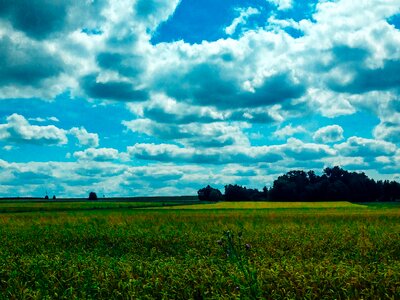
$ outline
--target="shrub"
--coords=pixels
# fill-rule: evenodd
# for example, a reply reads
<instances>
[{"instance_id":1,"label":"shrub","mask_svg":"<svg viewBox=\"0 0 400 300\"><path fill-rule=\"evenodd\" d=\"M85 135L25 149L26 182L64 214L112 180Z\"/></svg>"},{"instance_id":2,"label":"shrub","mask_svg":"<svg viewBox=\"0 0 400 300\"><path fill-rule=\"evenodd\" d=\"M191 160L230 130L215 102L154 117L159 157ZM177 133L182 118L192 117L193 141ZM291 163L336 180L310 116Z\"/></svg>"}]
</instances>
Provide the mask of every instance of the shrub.
<instances>
[{"instance_id":1,"label":"shrub","mask_svg":"<svg viewBox=\"0 0 400 300\"><path fill-rule=\"evenodd\" d=\"M91 200L97 200L98 198L96 193L94 192L90 192L89 195L88 199Z\"/></svg>"}]
</instances>

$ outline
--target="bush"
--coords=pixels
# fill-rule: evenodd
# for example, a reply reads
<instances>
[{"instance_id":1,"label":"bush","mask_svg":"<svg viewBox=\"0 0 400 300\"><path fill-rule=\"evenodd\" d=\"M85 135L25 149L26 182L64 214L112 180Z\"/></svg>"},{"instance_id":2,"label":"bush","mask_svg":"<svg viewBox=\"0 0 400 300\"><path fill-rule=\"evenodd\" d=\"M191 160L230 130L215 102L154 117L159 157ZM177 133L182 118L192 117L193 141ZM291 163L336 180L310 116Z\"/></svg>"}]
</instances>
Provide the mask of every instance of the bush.
<instances>
[{"instance_id":1,"label":"bush","mask_svg":"<svg viewBox=\"0 0 400 300\"><path fill-rule=\"evenodd\" d=\"M87 199L92 200L97 200L98 198L96 193L94 192L90 192L89 194L89 198Z\"/></svg>"},{"instance_id":2,"label":"bush","mask_svg":"<svg viewBox=\"0 0 400 300\"><path fill-rule=\"evenodd\" d=\"M199 190L198 191L198 196L199 200L204 201L214 201L214 202L223 200L223 197L221 192L217 189L213 188L209 185L206 185L208 186Z\"/></svg>"}]
</instances>

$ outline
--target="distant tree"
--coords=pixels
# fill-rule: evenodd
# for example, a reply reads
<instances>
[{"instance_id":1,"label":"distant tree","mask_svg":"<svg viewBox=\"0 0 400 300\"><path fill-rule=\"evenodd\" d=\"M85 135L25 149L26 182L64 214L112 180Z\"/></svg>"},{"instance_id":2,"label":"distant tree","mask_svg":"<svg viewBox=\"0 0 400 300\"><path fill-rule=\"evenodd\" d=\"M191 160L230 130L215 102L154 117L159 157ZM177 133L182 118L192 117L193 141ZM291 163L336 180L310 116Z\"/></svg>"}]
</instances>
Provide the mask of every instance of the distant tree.
<instances>
[{"instance_id":1,"label":"distant tree","mask_svg":"<svg viewBox=\"0 0 400 300\"><path fill-rule=\"evenodd\" d=\"M265 193L264 195L265 190L264 189L262 193L256 189L251 189L237 185L232 185L230 184L225 186L225 200L228 201L256 201L267 200Z\"/></svg>"},{"instance_id":2,"label":"distant tree","mask_svg":"<svg viewBox=\"0 0 400 300\"><path fill-rule=\"evenodd\" d=\"M204 201L221 201L223 198L222 194L218 189L214 188L213 188L209 185L206 186L206 187L199 190L198 191L198 196L199 200Z\"/></svg>"},{"instance_id":3,"label":"distant tree","mask_svg":"<svg viewBox=\"0 0 400 300\"><path fill-rule=\"evenodd\" d=\"M56 200L56 196L54 194L52 198L54 200Z\"/></svg>"},{"instance_id":4,"label":"distant tree","mask_svg":"<svg viewBox=\"0 0 400 300\"><path fill-rule=\"evenodd\" d=\"M94 192L90 192L89 195L88 199L91 200L97 200L98 198L96 193Z\"/></svg>"},{"instance_id":5,"label":"distant tree","mask_svg":"<svg viewBox=\"0 0 400 300\"><path fill-rule=\"evenodd\" d=\"M49 199L49 196L47 195L43 198L47 200Z\"/></svg>"},{"instance_id":6,"label":"distant tree","mask_svg":"<svg viewBox=\"0 0 400 300\"><path fill-rule=\"evenodd\" d=\"M376 182L368 177L365 173L349 172L337 166L330 168L325 168L321 176L316 175L313 171L303 172L305 171L290 171L284 175L278 177L273 183L273 185L269 192L269 199L275 201L343 201L360 202L383 201L394 201L400 198L400 184L394 181L380 181Z\"/></svg>"}]
</instances>

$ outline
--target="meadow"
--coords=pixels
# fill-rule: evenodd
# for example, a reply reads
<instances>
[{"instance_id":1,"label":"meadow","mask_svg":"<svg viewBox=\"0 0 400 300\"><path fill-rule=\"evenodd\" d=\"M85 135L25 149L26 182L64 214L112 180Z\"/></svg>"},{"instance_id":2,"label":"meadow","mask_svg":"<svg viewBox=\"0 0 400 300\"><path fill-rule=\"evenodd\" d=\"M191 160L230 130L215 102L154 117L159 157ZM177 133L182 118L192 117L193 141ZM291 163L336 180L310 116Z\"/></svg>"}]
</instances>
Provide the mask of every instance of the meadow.
<instances>
[{"instance_id":1,"label":"meadow","mask_svg":"<svg viewBox=\"0 0 400 300\"><path fill-rule=\"evenodd\" d=\"M143 208L125 207L101 209L78 209L83 203L67 203L76 206L74 210L52 211L7 211L6 203L0 203L0 295L1 299L233 299L379 299L400 299L400 206L396 204L369 204L357 205L345 202L319 203L259 203L224 203L169 207Z\"/></svg>"}]
</instances>

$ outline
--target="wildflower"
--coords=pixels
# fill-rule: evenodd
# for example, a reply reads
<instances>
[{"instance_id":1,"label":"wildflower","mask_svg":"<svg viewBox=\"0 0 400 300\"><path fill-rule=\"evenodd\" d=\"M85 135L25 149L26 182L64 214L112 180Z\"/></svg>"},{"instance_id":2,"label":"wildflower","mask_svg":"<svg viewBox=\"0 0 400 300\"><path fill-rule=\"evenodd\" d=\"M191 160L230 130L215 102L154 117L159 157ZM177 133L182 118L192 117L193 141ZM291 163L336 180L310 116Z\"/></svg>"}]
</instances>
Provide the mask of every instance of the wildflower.
<instances>
[{"instance_id":1,"label":"wildflower","mask_svg":"<svg viewBox=\"0 0 400 300\"><path fill-rule=\"evenodd\" d=\"M246 245L245 243L245 246L246 250L250 250L251 249L251 245L247 243Z\"/></svg>"}]
</instances>

